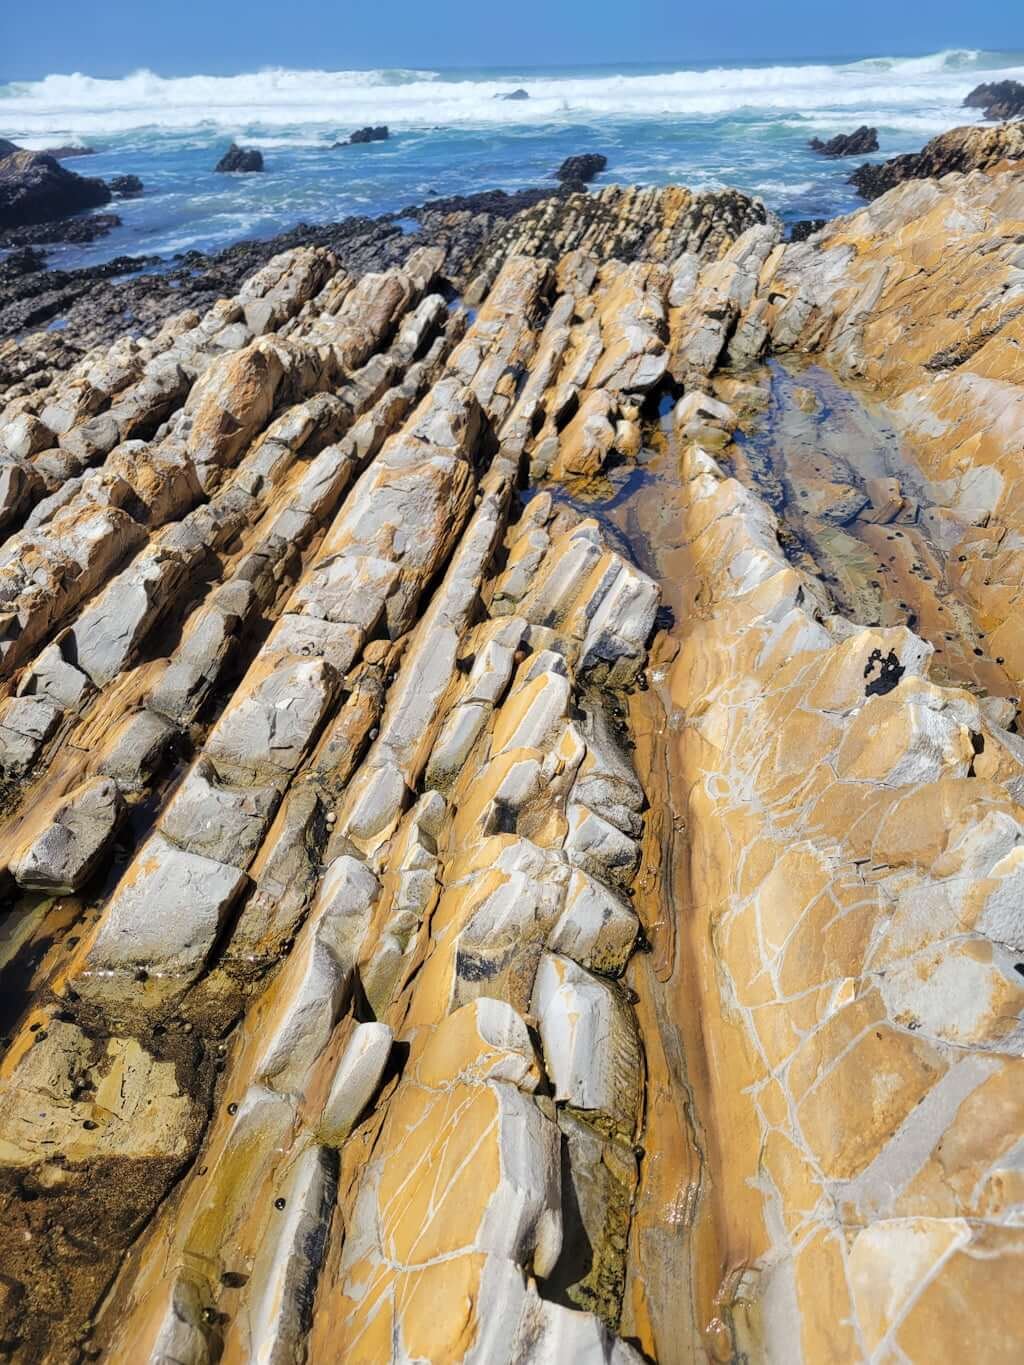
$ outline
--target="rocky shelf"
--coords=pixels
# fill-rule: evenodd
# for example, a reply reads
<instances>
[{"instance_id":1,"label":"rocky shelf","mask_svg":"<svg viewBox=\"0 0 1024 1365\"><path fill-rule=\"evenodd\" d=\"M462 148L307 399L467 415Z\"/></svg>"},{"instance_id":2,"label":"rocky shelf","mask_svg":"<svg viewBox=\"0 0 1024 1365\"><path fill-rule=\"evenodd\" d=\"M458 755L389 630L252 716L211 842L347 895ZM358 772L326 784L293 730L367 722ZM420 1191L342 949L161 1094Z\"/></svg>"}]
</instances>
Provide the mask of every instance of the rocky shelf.
<instances>
[{"instance_id":1,"label":"rocky shelf","mask_svg":"<svg viewBox=\"0 0 1024 1365\"><path fill-rule=\"evenodd\" d=\"M1024 745L1015 732L1024 661L1020 226L1024 175L1001 166L909 182L793 244L757 200L671 188L546 196L503 216L439 206L431 235L383 234L396 258L374 265L321 242L293 244L218 299L111 342L33 334L0 348L0 727L3 1058L0 1062L0 1200L6 1228L0 1339L9 1360L446 1362L941 1360L1013 1358L1024 1239L1017 1179L1024 972Z\"/></svg>"}]
</instances>

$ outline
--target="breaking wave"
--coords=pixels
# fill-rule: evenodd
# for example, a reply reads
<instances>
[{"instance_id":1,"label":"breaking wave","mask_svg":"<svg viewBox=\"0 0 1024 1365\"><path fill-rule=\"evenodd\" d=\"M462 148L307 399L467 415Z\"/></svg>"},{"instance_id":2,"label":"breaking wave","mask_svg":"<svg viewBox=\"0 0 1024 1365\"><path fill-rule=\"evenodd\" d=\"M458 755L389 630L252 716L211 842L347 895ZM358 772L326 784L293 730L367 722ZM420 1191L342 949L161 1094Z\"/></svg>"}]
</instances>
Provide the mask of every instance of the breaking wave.
<instances>
[{"instance_id":1,"label":"breaking wave","mask_svg":"<svg viewBox=\"0 0 1024 1365\"><path fill-rule=\"evenodd\" d=\"M0 86L0 133L34 139L63 133L85 138L146 128L161 130L262 128L270 131L312 125L354 126L373 121L408 129L454 126L516 125L602 119L721 116L732 111L799 112L858 110L909 111L922 105L958 101L980 80L1024 72L1024 59L959 49L913 58L875 57L849 63L719 67L665 70L445 73L428 70L319 71L274 69L234 76L162 77L146 69L120 79L100 79L77 73ZM497 97L521 86L530 100L506 101Z\"/></svg>"}]
</instances>

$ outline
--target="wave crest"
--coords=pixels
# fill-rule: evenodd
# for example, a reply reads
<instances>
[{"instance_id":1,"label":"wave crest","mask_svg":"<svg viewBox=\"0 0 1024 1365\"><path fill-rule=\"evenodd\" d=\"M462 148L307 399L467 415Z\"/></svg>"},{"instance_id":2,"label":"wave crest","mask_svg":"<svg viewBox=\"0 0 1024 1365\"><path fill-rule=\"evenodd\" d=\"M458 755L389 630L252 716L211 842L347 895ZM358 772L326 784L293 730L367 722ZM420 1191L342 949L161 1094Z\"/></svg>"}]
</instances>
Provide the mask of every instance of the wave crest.
<instances>
[{"instance_id":1,"label":"wave crest","mask_svg":"<svg viewBox=\"0 0 1024 1365\"><path fill-rule=\"evenodd\" d=\"M1024 67L1011 67L1007 58L970 49L952 49L914 58L875 57L852 63L725 67L600 74L479 73L474 75L411 69L313 71L276 68L241 75L165 78L143 69L121 79L100 79L77 73L0 86L0 115L6 135L30 138L117 135L144 128L172 131L211 127L226 133L323 125L340 129L384 121L398 128L423 129L444 126L514 125L621 118L703 117L743 110L777 113L867 111L907 113L924 105L959 103L972 85L990 75L1024 74ZM529 101L508 102L495 98L522 84L529 92Z\"/></svg>"}]
</instances>

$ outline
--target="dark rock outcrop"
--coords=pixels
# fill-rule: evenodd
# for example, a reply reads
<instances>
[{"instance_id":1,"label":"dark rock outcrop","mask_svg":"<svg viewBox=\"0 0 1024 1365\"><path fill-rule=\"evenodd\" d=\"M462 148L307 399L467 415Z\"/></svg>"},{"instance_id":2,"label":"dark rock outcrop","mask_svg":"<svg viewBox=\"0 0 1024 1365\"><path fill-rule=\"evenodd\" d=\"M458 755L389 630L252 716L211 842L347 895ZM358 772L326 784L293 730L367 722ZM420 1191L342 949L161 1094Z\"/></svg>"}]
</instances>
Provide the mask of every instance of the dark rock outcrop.
<instances>
[{"instance_id":1,"label":"dark rock outcrop","mask_svg":"<svg viewBox=\"0 0 1024 1365\"><path fill-rule=\"evenodd\" d=\"M388 125L380 125L378 126L368 126L354 131L346 141L333 143L332 149L347 146L365 144L373 142L388 140L390 136Z\"/></svg>"},{"instance_id":2,"label":"dark rock outcrop","mask_svg":"<svg viewBox=\"0 0 1024 1365\"><path fill-rule=\"evenodd\" d=\"M21 150L16 144L4 138L0 138L0 158L3 158L17 151Z\"/></svg>"},{"instance_id":3,"label":"dark rock outcrop","mask_svg":"<svg viewBox=\"0 0 1024 1365\"><path fill-rule=\"evenodd\" d=\"M121 226L122 220L118 215L109 213L95 214L0 231L0 249L66 243L78 245L87 244L110 233L113 229Z\"/></svg>"},{"instance_id":4,"label":"dark rock outcrop","mask_svg":"<svg viewBox=\"0 0 1024 1365\"><path fill-rule=\"evenodd\" d=\"M956 128L933 139L918 153L903 154L883 163L865 163L850 176L849 181L864 199L875 199L896 185L910 179L937 178L952 172L985 170L1002 162L1024 160L1024 122L1008 122L991 128L973 127Z\"/></svg>"},{"instance_id":5,"label":"dark rock outcrop","mask_svg":"<svg viewBox=\"0 0 1024 1365\"><path fill-rule=\"evenodd\" d=\"M115 196L123 198L137 197L143 193L143 184L139 177L129 174L113 177L107 182L111 191Z\"/></svg>"},{"instance_id":6,"label":"dark rock outcrop","mask_svg":"<svg viewBox=\"0 0 1024 1365\"><path fill-rule=\"evenodd\" d=\"M1024 84L1014 80L1004 80L997 82L980 84L964 98L964 107L982 109L987 120L1003 120L1024 117Z\"/></svg>"},{"instance_id":7,"label":"dark rock outcrop","mask_svg":"<svg viewBox=\"0 0 1024 1365\"><path fill-rule=\"evenodd\" d=\"M25 247L12 252L0 262L0 285L6 286L27 275L36 273L45 269L45 254L37 248Z\"/></svg>"},{"instance_id":8,"label":"dark rock outcrop","mask_svg":"<svg viewBox=\"0 0 1024 1365\"><path fill-rule=\"evenodd\" d=\"M496 94L495 98L506 101L522 101L530 98L529 93L524 89L518 87L515 91Z\"/></svg>"},{"instance_id":9,"label":"dark rock outcrop","mask_svg":"<svg viewBox=\"0 0 1024 1365\"><path fill-rule=\"evenodd\" d=\"M60 146L58 147L45 149L46 154L60 160L96 155L96 149L89 146Z\"/></svg>"},{"instance_id":10,"label":"dark rock outcrop","mask_svg":"<svg viewBox=\"0 0 1024 1365\"><path fill-rule=\"evenodd\" d=\"M554 177L563 182L578 182L587 183L607 167L607 159L603 154L585 153L568 157L554 173Z\"/></svg>"},{"instance_id":11,"label":"dark rock outcrop","mask_svg":"<svg viewBox=\"0 0 1024 1365\"><path fill-rule=\"evenodd\" d=\"M62 167L58 161L48 154L26 151L16 151L0 158L0 229L49 221L108 203L112 196L102 180L83 177Z\"/></svg>"},{"instance_id":12,"label":"dark rock outcrop","mask_svg":"<svg viewBox=\"0 0 1024 1365\"><path fill-rule=\"evenodd\" d=\"M861 155L877 151L879 147L876 129L863 125L851 134L839 134L825 142L815 136L809 142L809 147L820 155L830 158L838 158L853 155Z\"/></svg>"},{"instance_id":13,"label":"dark rock outcrop","mask_svg":"<svg viewBox=\"0 0 1024 1365\"><path fill-rule=\"evenodd\" d=\"M823 218L800 220L791 225L788 240L792 242L800 242L804 241L824 227L827 220Z\"/></svg>"},{"instance_id":14,"label":"dark rock outcrop","mask_svg":"<svg viewBox=\"0 0 1024 1365\"><path fill-rule=\"evenodd\" d=\"M262 153L257 149L243 149L233 143L215 167L215 172L228 173L248 173L261 172L265 169Z\"/></svg>"}]
</instances>

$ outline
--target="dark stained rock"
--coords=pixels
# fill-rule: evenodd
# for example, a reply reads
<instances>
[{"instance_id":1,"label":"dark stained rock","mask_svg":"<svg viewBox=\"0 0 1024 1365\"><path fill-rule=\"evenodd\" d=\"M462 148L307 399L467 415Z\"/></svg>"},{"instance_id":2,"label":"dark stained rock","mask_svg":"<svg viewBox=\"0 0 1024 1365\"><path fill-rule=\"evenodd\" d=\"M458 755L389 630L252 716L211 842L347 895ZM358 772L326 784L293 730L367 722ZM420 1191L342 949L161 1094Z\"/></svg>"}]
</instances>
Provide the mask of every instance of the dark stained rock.
<instances>
[{"instance_id":1,"label":"dark stained rock","mask_svg":"<svg viewBox=\"0 0 1024 1365\"><path fill-rule=\"evenodd\" d=\"M863 125L851 134L839 134L825 142L816 137L809 141L810 148L823 156L830 158L838 158L851 155L861 155L877 151L879 147L876 129Z\"/></svg>"},{"instance_id":2,"label":"dark stained rock","mask_svg":"<svg viewBox=\"0 0 1024 1365\"><path fill-rule=\"evenodd\" d=\"M262 153L257 149L243 149L233 143L215 167L216 172L227 173L249 173L260 172L264 170L264 163Z\"/></svg>"},{"instance_id":3,"label":"dark stained rock","mask_svg":"<svg viewBox=\"0 0 1024 1365\"><path fill-rule=\"evenodd\" d=\"M827 220L822 218L817 219L801 220L792 224L789 234L789 242L802 242L824 227Z\"/></svg>"},{"instance_id":4,"label":"dark stained rock","mask_svg":"<svg viewBox=\"0 0 1024 1365\"><path fill-rule=\"evenodd\" d=\"M86 244L106 235L123 222L117 214L104 213L70 218L58 221L0 231L0 248L20 247L59 243Z\"/></svg>"},{"instance_id":5,"label":"dark stained rock","mask_svg":"<svg viewBox=\"0 0 1024 1365\"><path fill-rule=\"evenodd\" d=\"M111 191L115 196L124 198L137 197L143 193L143 183L137 176L130 174L113 177L107 182Z\"/></svg>"},{"instance_id":6,"label":"dark stained rock","mask_svg":"<svg viewBox=\"0 0 1024 1365\"><path fill-rule=\"evenodd\" d=\"M603 154L586 153L568 157L554 173L554 177L564 182L589 182L607 167L607 159Z\"/></svg>"},{"instance_id":7,"label":"dark stained rock","mask_svg":"<svg viewBox=\"0 0 1024 1365\"><path fill-rule=\"evenodd\" d=\"M531 98L525 89L518 88L511 92L496 94L495 98L506 101L522 101Z\"/></svg>"},{"instance_id":8,"label":"dark stained rock","mask_svg":"<svg viewBox=\"0 0 1024 1365\"><path fill-rule=\"evenodd\" d=\"M896 185L910 179L936 178L954 172L985 170L1002 162L1024 160L1024 122L1006 122L990 128L975 126L956 128L933 139L918 153L904 154L882 163L866 163L853 172L849 179L864 199L875 199Z\"/></svg>"},{"instance_id":9,"label":"dark stained rock","mask_svg":"<svg viewBox=\"0 0 1024 1365\"><path fill-rule=\"evenodd\" d=\"M365 144L378 141L388 140L390 135L388 126L383 125L369 126L354 131L345 142L335 142L331 149L347 146Z\"/></svg>"},{"instance_id":10,"label":"dark stained rock","mask_svg":"<svg viewBox=\"0 0 1024 1365\"><path fill-rule=\"evenodd\" d=\"M102 180L83 177L62 167L56 159L46 154L27 151L17 151L0 158L0 229L49 221L105 204L111 199L110 191Z\"/></svg>"},{"instance_id":11,"label":"dark stained rock","mask_svg":"<svg viewBox=\"0 0 1024 1365\"><path fill-rule=\"evenodd\" d=\"M4 138L0 138L0 159L17 151L21 149L16 144Z\"/></svg>"},{"instance_id":12,"label":"dark stained rock","mask_svg":"<svg viewBox=\"0 0 1024 1365\"><path fill-rule=\"evenodd\" d=\"M45 149L46 154L60 160L86 156L96 155L96 149L88 146L61 146Z\"/></svg>"},{"instance_id":13,"label":"dark stained rock","mask_svg":"<svg viewBox=\"0 0 1024 1365\"><path fill-rule=\"evenodd\" d=\"M37 248L25 247L14 251L0 262L0 285L7 285L25 276L45 269L45 254Z\"/></svg>"},{"instance_id":14,"label":"dark stained rock","mask_svg":"<svg viewBox=\"0 0 1024 1365\"><path fill-rule=\"evenodd\" d=\"M987 120L1002 120L1024 117L1024 84L1013 79L979 85L964 98L964 107L982 109Z\"/></svg>"}]
</instances>

